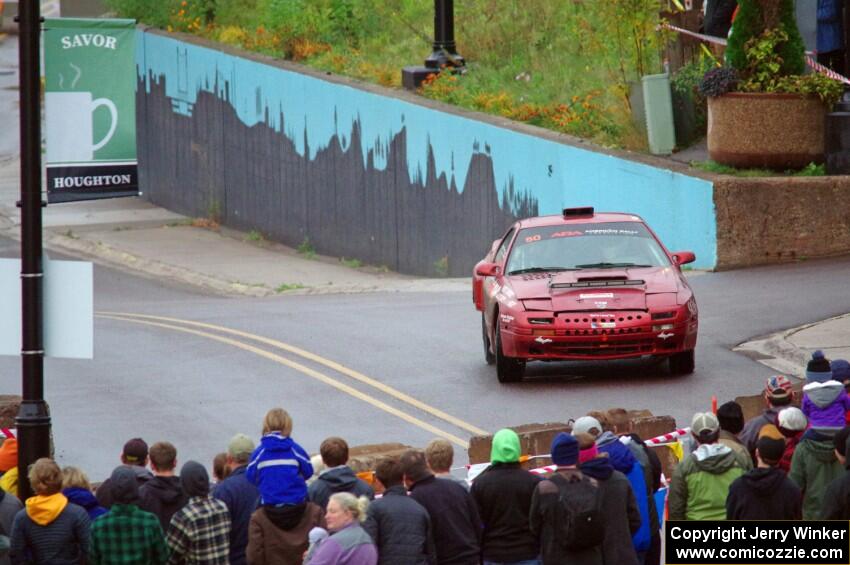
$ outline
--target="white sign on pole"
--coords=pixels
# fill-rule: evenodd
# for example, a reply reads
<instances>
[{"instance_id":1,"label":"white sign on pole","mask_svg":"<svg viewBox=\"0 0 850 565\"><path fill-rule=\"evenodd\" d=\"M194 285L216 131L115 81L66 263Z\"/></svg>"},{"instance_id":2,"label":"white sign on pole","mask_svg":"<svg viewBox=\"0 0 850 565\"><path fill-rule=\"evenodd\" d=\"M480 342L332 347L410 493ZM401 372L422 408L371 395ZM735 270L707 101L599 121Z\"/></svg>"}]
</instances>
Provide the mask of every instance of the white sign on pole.
<instances>
[{"instance_id":1,"label":"white sign on pole","mask_svg":"<svg viewBox=\"0 0 850 565\"><path fill-rule=\"evenodd\" d=\"M83 359L93 359L93 265L89 262L67 261L50 261L45 255L43 263L44 278L43 293L43 338L45 355L49 357ZM21 283L21 261L17 259L0 259L0 355L20 355L22 346Z\"/></svg>"}]
</instances>

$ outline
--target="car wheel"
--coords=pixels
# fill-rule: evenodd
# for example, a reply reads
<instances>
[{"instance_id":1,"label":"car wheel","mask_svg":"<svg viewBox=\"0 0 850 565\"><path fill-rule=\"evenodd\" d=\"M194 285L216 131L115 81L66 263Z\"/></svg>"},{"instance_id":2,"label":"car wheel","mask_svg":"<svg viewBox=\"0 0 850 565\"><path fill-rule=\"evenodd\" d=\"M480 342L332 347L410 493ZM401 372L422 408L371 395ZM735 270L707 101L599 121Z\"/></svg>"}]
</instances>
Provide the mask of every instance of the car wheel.
<instances>
[{"instance_id":1,"label":"car wheel","mask_svg":"<svg viewBox=\"0 0 850 565\"><path fill-rule=\"evenodd\" d=\"M693 373L695 366L695 353L693 349L692 350L688 350L672 355L669 359L669 370L672 375L684 375Z\"/></svg>"},{"instance_id":2,"label":"car wheel","mask_svg":"<svg viewBox=\"0 0 850 565\"><path fill-rule=\"evenodd\" d=\"M518 359L504 356L502 349L499 325L497 320L495 328L495 358L498 382L503 383L516 382L521 380L523 376L525 367L525 362Z\"/></svg>"},{"instance_id":3,"label":"car wheel","mask_svg":"<svg viewBox=\"0 0 850 565\"><path fill-rule=\"evenodd\" d=\"M484 353L485 360L488 365L493 365L496 360L495 354L492 352L490 340L487 332L485 319L485 315L486 314L482 313L482 334Z\"/></svg>"}]
</instances>

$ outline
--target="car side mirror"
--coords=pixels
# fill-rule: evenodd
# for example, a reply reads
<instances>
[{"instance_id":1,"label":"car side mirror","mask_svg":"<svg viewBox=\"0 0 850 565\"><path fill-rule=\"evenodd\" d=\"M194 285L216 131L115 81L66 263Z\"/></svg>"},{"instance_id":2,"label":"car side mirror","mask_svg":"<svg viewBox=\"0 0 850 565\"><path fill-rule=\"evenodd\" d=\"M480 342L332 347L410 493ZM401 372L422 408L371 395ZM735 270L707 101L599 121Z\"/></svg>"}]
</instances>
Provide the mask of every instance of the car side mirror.
<instances>
[{"instance_id":1,"label":"car side mirror","mask_svg":"<svg viewBox=\"0 0 850 565\"><path fill-rule=\"evenodd\" d=\"M694 262L695 260L695 254L690 251L680 251L672 254L673 260L676 265L682 265Z\"/></svg>"},{"instance_id":2,"label":"car side mirror","mask_svg":"<svg viewBox=\"0 0 850 565\"><path fill-rule=\"evenodd\" d=\"M476 267L475 271L476 275L484 277L497 276L501 274L502 270L501 266L495 263L481 262Z\"/></svg>"}]
</instances>

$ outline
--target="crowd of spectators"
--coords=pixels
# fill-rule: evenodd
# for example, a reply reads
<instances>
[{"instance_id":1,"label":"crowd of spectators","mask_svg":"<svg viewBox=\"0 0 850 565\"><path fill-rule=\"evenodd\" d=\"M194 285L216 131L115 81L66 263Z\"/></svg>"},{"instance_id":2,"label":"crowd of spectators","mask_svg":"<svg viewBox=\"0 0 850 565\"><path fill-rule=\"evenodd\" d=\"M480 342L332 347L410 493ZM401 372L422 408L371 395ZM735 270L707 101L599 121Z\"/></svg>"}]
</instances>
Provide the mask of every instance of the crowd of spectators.
<instances>
[{"instance_id":1,"label":"crowd of spectators","mask_svg":"<svg viewBox=\"0 0 850 565\"><path fill-rule=\"evenodd\" d=\"M349 447L340 436L325 439L313 459L292 437L293 421L284 409L274 408L265 415L258 446L248 435L238 433L212 462L214 484L203 464L187 460L177 473L177 448L166 440L149 445L139 437L125 442L120 464L95 492L83 470L40 458L26 472L35 495L22 503L17 496L17 442L6 438L0 449L0 564L172 564L455 565L542 564L659 565L662 505L655 493L667 483L667 520L850 519L850 396L850 363L827 360L817 351L808 365L798 409L791 380L778 374L765 382L763 413L745 422L741 405L728 401L714 412L695 413L682 457L666 482L656 453L634 434L616 435L610 422L597 411L574 421L571 433L557 434L549 452L555 469L542 475L523 468L520 438L510 429L499 430L493 437L489 466L471 482L452 475L453 447L444 439L433 440L425 450L412 449L378 460L371 485L348 467Z\"/></svg>"}]
</instances>

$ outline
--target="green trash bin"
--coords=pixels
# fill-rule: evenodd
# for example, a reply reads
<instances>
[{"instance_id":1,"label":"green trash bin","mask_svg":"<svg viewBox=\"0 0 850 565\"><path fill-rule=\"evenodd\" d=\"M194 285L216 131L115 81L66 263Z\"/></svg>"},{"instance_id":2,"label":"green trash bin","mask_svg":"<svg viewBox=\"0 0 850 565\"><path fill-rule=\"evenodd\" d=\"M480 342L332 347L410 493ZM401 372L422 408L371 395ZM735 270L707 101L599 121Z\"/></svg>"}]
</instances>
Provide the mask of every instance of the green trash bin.
<instances>
[{"instance_id":1,"label":"green trash bin","mask_svg":"<svg viewBox=\"0 0 850 565\"><path fill-rule=\"evenodd\" d=\"M651 153L657 155L668 155L672 153L675 146L675 130L670 83L668 73L642 76L642 82L648 140Z\"/></svg>"}]
</instances>

